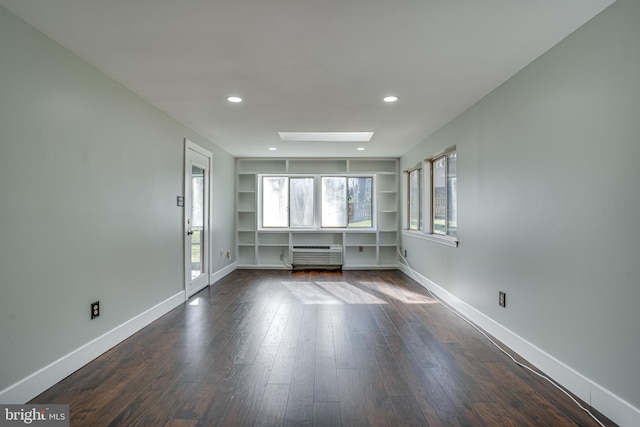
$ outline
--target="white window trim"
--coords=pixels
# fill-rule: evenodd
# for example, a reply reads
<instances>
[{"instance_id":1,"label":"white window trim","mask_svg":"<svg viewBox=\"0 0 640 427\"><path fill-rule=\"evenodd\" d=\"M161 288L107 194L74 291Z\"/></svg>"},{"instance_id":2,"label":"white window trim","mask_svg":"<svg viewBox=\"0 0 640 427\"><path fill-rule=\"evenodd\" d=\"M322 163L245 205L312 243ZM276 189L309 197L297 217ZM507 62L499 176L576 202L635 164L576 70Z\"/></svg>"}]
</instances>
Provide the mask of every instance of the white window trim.
<instances>
[{"instance_id":1,"label":"white window trim","mask_svg":"<svg viewBox=\"0 0 640 427\"><path fill-rule=\"evenodd\" d=\"M402 233L405 236L413 237L437 243L453 247L458 247L459 243L458 239L451 236L446 236L418 231L405 229Z\"/></svg>"}]
</instances>

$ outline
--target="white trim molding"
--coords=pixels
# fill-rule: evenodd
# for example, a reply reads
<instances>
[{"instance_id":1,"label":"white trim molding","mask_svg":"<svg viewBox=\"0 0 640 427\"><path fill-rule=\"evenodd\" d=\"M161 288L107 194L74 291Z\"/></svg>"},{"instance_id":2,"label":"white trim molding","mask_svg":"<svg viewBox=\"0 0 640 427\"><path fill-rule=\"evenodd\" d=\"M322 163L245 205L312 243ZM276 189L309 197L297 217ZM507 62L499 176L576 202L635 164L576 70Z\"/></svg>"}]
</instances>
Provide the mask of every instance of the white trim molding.
<instances>
[{"instance_id":1,"label":"white trim molding","mask_svg":"<svg viewBox=\"0 0 640 427\"><path fill-rule=\"evenodd\" d=\"M399 263L399 269L404 273L415 279L419 283L466 318L495 337L500 341L561 385L620 426L640 426L640 410L621 398L573 369L484 314L455 296L429 279L402 263Z\"/></svg>"},{"instance_id":2,"label":"white trim molding","mask_svg":"<svg viewBox=\"0 0 640 427\"><path fill-rule=\"evenodd\" d=\"M185 291L183 290L134 317L46 366L0 392L0 403L7 404L23 404L49 388L123 341L184 302L185 298Z\"/></svg>"},{"instance_id":3,"label":"white trim molding","mask_svg":"<svg viewBox=\"0 0 640 427\"><path fill-rule=\"evenodd\" d=\"M214 284L223 278L237 269L237 262L234 262L230 264L215 272L211 274L210 281L210 285Z\"/></svg>"}]
</instances>

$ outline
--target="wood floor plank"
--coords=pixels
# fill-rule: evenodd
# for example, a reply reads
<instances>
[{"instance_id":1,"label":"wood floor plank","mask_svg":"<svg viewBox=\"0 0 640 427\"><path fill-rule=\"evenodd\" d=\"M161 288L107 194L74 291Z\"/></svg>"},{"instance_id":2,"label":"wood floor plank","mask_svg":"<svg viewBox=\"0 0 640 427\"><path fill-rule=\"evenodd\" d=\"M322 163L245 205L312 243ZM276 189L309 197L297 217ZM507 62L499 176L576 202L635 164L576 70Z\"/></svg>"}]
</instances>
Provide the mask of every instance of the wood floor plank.
<instances>
[{"instance_id":1,"label":"wood floor plank","mask_svg":"<svg viewBox=\"0 0 640 427\"><path fill-rule=\"evenodd\" d=\"M277 349L273 347L262 347L259 353L252 364L246 366L241 377L240 376L237 392L233 394L233 398L227 406L227 414L222 425L234 426L241 425L252 425L256 419L266 390L271 369L277 353Z\"/></svg>"},{"instance_id":2,"label":"wood floor plank","mask_svg":"<svg viewBox=\"0 0 640 427\"><path fill-rule=\"evenodd\" d=\"M267 384L259 409L255 425L258 426L277 426L283 424L284 416L286 409L290 388L290 384Z\"/></svg>"},{"instance_id":3,"label":"wood floor plank","mask_svg":"<svg viewBox=\"0 0 640 427\"><path fill-rule=\"evenodd\" d=\"M317 306L313 305L305 305L302 318L302 323L298 338L298 345L296 349L296 354L292 371L290 391L285 416L285 420L284 425L309 425L313 422L314 400L314 389L316 360Z\"/></svg>"},{"instance_id":4,"label":"wood floor plank","mask_svg":"<svg viewBox=\"0 0 640 427\"><path fill-rule=\"evenodd\" d=\"M304 305L298 302L291 305L291 309L285 326L282 333L282 339L279 345L277 354L271 372L269 379L269 383L284 384L290 384L292 375L301 327L303 321Z\"/></svg>"},{"instance_id":5,"label":"wood floor plank","mask_svg":"<svg viewBox=\"0 0 640 427\"><path fill-rule=\"evenodd\" d=\"M395 396L390 398L392 406L396 415L398 422L398 426L406 427L413 426L428 426L430 425L423 414L419 404L415 399L413 395L409 396Z\"/></svg>"},{"instance_id":6,"label":"wood floor plank","mask_svg":"<svg viewBox=\"0 0 640 427\"><path fill-rule=\"evenodd\" d=\"M319 402L338 401L337 368L335 355L334 340L331 318L331 310L330 306L323 306L318 308L317 317L315 363L314 394L314 402Z\"/></svg>"},{"instance_id":7,"label":"wood floor plank","mask_svg":"<svg viewBox=\"0 0 640 427\"><path fill-rule=\"evenodd\" d=\"M343 425L340 418L340 413L339 402L314 402L313 419L312 425L315 427L339 427Z\"/></svg>"},{"instance_id":8,"label":"wood floor plank","mask_svg":"<svg viewBox=\"0 0 640 427\"><path fill-rule=\"evenodd\" d=\"M341 369L356 368L356 361L354 357L354 351L349 329L349 325L346 316L344 306L339 306L331 311L331 322L334 341L334 346L336 365L336 369Z\"/></svg>"},{"instance_id":9,"label":"wood floor plank","mask_svg":"<svg viewBox=\"0 0 640 427\"><path fill-rule=\"evenodd\" d=\"M410 389L404 372L401 365L395 357L385 338L372 340L373 354L376 360L378 374L384 383L388 396L411 396L412 393Z\"/></svg>"},{"instance_id":10,"label":"wood floor plank","mask_svg":"<svg viewBox=\"0 0 640 427\"><path fill-rule=\"evenodd\" d=\"M178 427L189 426L453 426L597 426L596 422L561 392L545 381L514 364L479 333L437 301L420 284L398 271L273 271L237 270L142 330L33 399L31 403L69 403L71 426L146 425ZM600 415L606 427L616 425Z\"/></svg>"}]
</instances>

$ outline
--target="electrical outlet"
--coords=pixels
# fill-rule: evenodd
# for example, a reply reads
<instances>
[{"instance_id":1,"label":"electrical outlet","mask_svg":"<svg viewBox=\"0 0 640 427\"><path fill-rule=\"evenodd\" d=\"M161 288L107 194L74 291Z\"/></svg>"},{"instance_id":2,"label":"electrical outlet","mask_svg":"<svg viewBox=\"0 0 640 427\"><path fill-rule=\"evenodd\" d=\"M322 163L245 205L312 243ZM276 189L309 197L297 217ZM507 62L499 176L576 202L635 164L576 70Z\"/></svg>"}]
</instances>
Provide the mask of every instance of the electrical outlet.
<instances>
[{"instance_id":1,"label":"electrical outlet","mask_svg":"<svg viewBox=\"0 0 640 427\"><path fill-rule=\"evenodd\" d=\"M100 315L100 305L99 301L97 301L92 303L91 304L91 319L94 319Z\"/></svg>"},{"instance_id":2,"label":"electrical outlet","mask_svg":"<svg viewBox=\"0 0 640 427\"><path fill-rule=\"evenodd\" d=\"M404 250L404 256L406 259L407 255L407 250Z\"/></svg>"},{"instance_id":3,"label":"electrical outlet","mask_svg":"<svg viewBox=\"0 0 640 427\"><path fill-rule=\"evenodd\" d=\"M506 293L500 291L499 294L499 305L506 308Z\"/></svg>"},{"instance_id":4,"label":"electrical outlet","mask_svg":"<svg viewBox=\"0 0 640 427\"><path fill-rule=\"evenodd\" d=\"M231 254L230 250L227 250L226 253L226 258L229 259L231 258Z\"/></svg>"}]
</instances>

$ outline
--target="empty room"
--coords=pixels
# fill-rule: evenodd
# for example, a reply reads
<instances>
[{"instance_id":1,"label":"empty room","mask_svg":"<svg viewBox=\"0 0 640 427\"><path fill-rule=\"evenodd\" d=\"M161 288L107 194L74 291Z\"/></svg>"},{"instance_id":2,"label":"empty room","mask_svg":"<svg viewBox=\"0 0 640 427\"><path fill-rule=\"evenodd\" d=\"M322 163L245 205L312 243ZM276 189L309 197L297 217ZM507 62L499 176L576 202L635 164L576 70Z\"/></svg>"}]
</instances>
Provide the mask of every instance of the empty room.
<instances>
[{"instance_id":1,"label":"empty room","mask_svg":"<svg viewBox=\"0 0 640 427\"><path fill-rule=\"evenodd\" d=\"M202 0L166 1L0 0L0 425L143 426L351 426L640 426L639 312L640 291L640 75L640 2L633 0L452 1L428 0L417 2L306 0L256 1Z\"/></svg>"}]
</instances>

